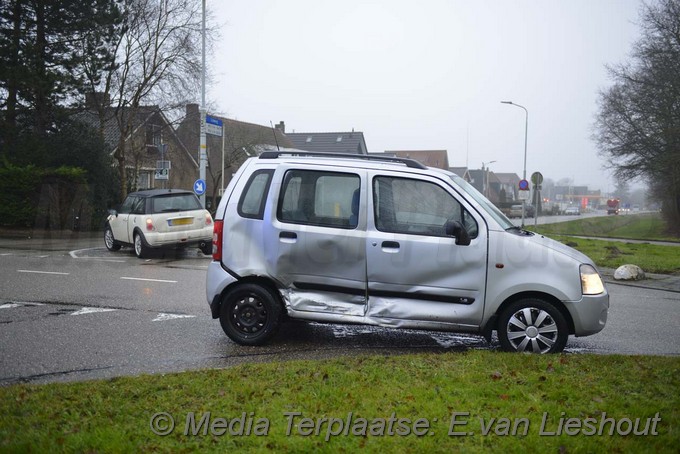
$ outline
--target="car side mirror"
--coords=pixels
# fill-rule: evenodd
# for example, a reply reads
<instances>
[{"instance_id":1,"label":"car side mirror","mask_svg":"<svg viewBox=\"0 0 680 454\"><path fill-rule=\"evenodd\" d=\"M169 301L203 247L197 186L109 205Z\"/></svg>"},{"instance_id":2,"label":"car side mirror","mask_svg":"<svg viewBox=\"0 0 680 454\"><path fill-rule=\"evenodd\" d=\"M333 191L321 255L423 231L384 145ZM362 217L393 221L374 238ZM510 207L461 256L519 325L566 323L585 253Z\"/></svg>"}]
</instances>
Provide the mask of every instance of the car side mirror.
<instances>
[{"instance_id":1,"label":"car side mirror","mask_svg":"<svg viewBox=\"0 0 680 454\"><path fill-rule=\"evenodd\" d=\"M471 239L469 234L462 224L458 221L452 220L448 220L445 225L445 233L446 235L454 237L457 245L466 246L470 245Z\"/></svg>"},{"instance_id":2,"label":"car side mirror","mask_svg":"<svg viewBox=\"0 0 680 454\"><path fill-rule=\"evenodd\" d=\"M116 217L118 216L118 212L114 209L109 209L108 211L109 215Z\"/></svg>"}]
</instances>

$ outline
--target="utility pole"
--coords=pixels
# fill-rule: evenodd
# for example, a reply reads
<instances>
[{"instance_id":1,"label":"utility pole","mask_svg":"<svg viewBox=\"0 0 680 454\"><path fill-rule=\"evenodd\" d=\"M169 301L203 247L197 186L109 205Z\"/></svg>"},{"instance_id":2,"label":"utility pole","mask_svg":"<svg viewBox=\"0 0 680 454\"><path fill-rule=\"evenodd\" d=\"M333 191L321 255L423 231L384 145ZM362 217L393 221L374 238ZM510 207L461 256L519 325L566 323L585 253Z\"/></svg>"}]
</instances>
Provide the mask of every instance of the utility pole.
<instances>
[{"instance_id":1,"label":"utility pole","mask_svg":"<svg viewBox=\"0 0 680 454\"><path fill-rule=\"evenodd\" d=\"M206 118L206 34L206 0L202 0L202 79L201 98L200 121L199 169L199 179L206 182L207 153L206 132L205 120ZM205 196L205 192L199 198L201 204L204 209L206 205Z\"/></svg>"}]
</instances>

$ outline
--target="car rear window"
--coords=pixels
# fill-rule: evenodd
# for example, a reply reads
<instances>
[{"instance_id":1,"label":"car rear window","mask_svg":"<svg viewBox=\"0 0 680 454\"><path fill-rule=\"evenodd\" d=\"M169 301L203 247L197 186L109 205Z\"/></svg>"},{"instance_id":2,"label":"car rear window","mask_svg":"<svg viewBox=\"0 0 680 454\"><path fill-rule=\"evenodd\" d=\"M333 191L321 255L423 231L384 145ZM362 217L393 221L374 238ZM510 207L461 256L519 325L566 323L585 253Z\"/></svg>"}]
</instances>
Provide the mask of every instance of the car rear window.
<instances>
[{"instance_id":1,"label":"car rear window","mask_svg":"<svg viewBox=\"0 0 680 454\"><path fill-rule=\"evenodd\" d=\"M171 194L155 197L152 200L152 208L151 206L152 213L161 213L194 210L198 210L202 209L199 200L192 194L184 193L182 194Z\"/></svg>"}]
</instances>

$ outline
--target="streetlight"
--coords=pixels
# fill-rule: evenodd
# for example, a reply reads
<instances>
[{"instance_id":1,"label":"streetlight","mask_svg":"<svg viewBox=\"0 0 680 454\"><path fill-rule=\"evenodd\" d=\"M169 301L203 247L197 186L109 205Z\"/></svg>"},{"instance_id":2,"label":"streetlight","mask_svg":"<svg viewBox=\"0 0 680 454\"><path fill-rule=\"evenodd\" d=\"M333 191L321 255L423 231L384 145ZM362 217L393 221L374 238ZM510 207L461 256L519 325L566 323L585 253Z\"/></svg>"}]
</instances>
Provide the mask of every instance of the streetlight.
<instances>
[{"instance_id":1,"label":"streetlight","mask_svg":"<svg viewBox=\"0 0 680 454\"><path fill-rule=\"evenodd\" d=\"M486 173L484 174L485 178L485 184L484 188L485 190L485 194L484 194L488 199L489 197L489 170L488 166L493 163L498 162L495 160L488 162L482 162L482 171ZM485 163L486 165L486 172L485 169Z\"/></svg>"},{"instance_id":2,"label":"streetlight","mask_svg":"<svg viewBox=\"0 0 680 454\"><path fill-rule=\"evenodd\" d=\"M520 108L525 111L525 136L524 157L523 180L526 180L526 170L527 148L527 144L528 122L528 110L524 106L514 103L511 101L501 101L501 103L506 104L512 105ZM522 199L522 216L521 227L524 228L525 224L525 199Z\"/></svg>"}]
</instances>

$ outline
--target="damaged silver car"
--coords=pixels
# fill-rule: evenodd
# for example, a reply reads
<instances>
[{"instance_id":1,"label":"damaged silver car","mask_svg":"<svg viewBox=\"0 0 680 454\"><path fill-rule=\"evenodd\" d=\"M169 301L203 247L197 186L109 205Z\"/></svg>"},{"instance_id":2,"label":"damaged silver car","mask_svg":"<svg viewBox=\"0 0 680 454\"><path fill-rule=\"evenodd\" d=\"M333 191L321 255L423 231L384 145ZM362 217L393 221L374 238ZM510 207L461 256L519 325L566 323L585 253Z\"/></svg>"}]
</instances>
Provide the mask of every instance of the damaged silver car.
<instances>
[{"instance_id":1,"label":"damaged silver car","mask_svg":"<svg viewBox=\"0 0 680 454\"><path fill-rule=\"evenodd\" d=\"M267 152L247 160L230 181L215 215L212 258L207 275L207 299L213 314L231 340L244 345L261 345L272 337L284 317L330 323L347 323L480 334L490 339L494 329L504 350L543 353L560 352L565 346L569 335L588 336L604 329L610 297L591 259L559 242L518 228L490 202L458 175L403 158L282 152Z\"/></svg>"}]
</instances>

